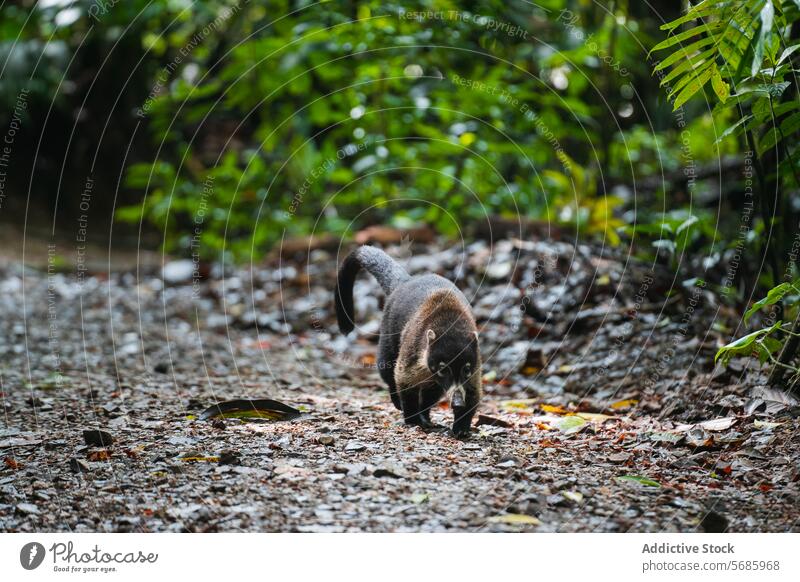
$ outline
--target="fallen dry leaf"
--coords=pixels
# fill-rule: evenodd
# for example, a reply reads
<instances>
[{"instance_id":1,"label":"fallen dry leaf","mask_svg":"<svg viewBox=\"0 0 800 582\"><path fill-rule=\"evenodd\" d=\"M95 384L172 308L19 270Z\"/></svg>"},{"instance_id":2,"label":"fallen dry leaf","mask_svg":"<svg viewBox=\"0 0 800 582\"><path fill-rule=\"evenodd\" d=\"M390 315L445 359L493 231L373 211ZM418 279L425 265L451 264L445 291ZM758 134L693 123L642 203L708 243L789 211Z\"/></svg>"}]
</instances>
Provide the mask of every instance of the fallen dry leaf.
<instances>
[{"instance_id":1,"label":"fallen dry leaf","mask_svg":"<svg viewBox=\"0 0 800 582\"><path fill-rule=\"evenodd\" d=\"M557 406L545 404L540 404L540 408L543 412L557 414L566 414L570 411L560 406Z\"/></svg>"},{"instance_id":2,"label":"fallen dry leaf","mask_svg":"<svg viewBox=\"0 0 800 582\"><path fill-rule=\"evenodd\" d=\"M540 525L541 521L535 517L522 514L509 513L491 517L487 521L490 523L499 523L511 525Z\"/></svg>"},{"instance_id":3,"label":"fallen dry leaf","mask_svg":"<svg viewBox=\"0 0 800 582\"><path fill-rule=\"evenodd\" d=\"M636 399L624 399L611 404L610 407L615 410L621 410L634 407L640 402Z\"/></svg>"}]
</instances>

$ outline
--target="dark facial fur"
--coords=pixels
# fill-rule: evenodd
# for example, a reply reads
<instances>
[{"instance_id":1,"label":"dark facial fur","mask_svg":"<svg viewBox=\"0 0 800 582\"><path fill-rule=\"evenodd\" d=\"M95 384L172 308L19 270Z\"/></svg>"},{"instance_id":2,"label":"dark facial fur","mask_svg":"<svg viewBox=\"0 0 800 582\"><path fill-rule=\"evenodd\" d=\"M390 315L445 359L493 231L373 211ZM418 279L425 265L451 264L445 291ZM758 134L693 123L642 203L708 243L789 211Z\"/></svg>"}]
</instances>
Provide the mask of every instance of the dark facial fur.
<instances>
[{"instance_id":1,"label":"dark facial fur","mask_svg":"<svg viewBox=\"0 0 800 582\"><path fill-rule=\"evenodd\" d=\"M428 344L427 362L428 368L435 377L436 382L444 388L447 389L457 384L462 384L468 381L478 364L478 355L477 336L468 330L448 329L440 336L436 337L434 332L429 335L434 337Z\"/></svg>"}]
</instances>

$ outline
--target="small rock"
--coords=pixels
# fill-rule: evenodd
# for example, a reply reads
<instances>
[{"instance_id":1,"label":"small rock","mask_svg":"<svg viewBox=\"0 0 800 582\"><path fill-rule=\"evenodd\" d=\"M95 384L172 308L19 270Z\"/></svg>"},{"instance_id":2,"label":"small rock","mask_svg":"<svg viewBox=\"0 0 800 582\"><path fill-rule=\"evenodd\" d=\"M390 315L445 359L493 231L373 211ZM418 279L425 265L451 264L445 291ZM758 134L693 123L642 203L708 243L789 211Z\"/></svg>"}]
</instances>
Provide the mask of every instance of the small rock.
<instances>
[{"instance_id":1,"label":"small rock","mask_svg":"<svg viewBox=\"0 0 800 582\"><path fill-rule=\"evenodd\" d=\"M631 457L631 453L620 452L622 453L615 453L608 456L608 461L616 463L622 463L628 461Z\"/></svg>"},{"instance_id":2,"label":"small rock","mask_svg":"<svg viewBox=\"0 0 800 582\"><path fill-rule=\"evenodd\" d=\"M111 434L105 431L99 430L83 430L83 437L86 444L90 446L109 447L113 444L113 438Z\"/></svg>"},{"instance_id":3,"label":"small rock","mask_svg":"<svg viewBox=\"0 0 800 582\"><path fill-rule=\"evenodd\" d=\"M363 463L354 463L352 464L340 464L334 465L332 469L334 473L338 473L345 474L349 476L356 476L365 474L368 470L369 467Z\"/></svg>"},{"instance_id":4,"label":"small rock","mask_svg":"<svg viewBox=\"0 0 800 582\"><path fill-rule=\"evenodd\" d=\"M396 467L389 466L385 467L379 467L373 472L373 476L380 478L385 477L396 478L400 478L405 476L405 472L403 469Z\"/></svg>"},{"instance_id":5,"label":"small rock","mask_svg":"<svg viewBox=\"0 0 800 582\"><path fill-rule=\"evenodd\" d=\"M565 499L573 503L580 504L583 500L584 497L583 494L577 491L562 491L561 494Z\"/></svg>"},{"instance_id":6,"label":"small rock","mask_svg":"<svg viewBox=\"0 0 800 582\"><path fill-rule=\"evenodd\" d=\"M493 426L497 426L507 428L511 428L513 425L509 422L499 418L483 414L479 414L476 422L476 426L486 425Z\"/></svg>"},{"instance_id":7,"label":"small rock","mask_svg":"<svg viewBox=\"0 0 800 582\"><path fill-rule=\"evenodd\" d=\"M335 440L333 436L327 435L322 435L317 438L317 442L322 445L327 446L331 446L334 444Z\"/></svg>"},{"instance_id":8,"label":"small rock","mask_svg":"<svg viewBox=\"0 0 800 582\"><path fill-rule=\"evenodd\" d=\"M90 471L90 467L83 459L72 458L69 462L69 467L73 473L87 473Z\"/></svg>"},{"instance_id":9,"label":"small rock","mask_svg":"<svg viewBox=\"0 0 800 582\"><path fill-rule=\"evenodd\" d=\"M241 465L241 460L238 451L230 450L226 450L219 453L218 464L223 465Z\"/></svg>"},{"instance_id":10,"label":"small rock","mask_svg":"<svg viewBox=\"0 0 800 582\"><path fill-rule=\"evenodd\" d=\"M168 374L170 369L170 362L162 362L155 363L153 369L156 373L163 374Z\"/></svg>"},{"instance_id":11,"label":"small rock","mask_svg":"<svg viewBox=\"0 0 800 582\"><path fill-rule=\"evenodd\" d=\"M32 515L39 514L40 512L37 506L33 504L27 503L21 503L16 506L16 510L20 513L24 515Z\"/></svg>"},{"instance_id":12,"label":"small rock","mask_svg":"<svg viewBox=\"0 0 800 582\"><path fill-rule=\"evenodd\" d=\"M190 260L186 259L169 262L165 264L162 271L162 277L165 283L174 285L184 283L188 283L192 278L195 271L195 264Z\"/></svg>"},{"instance_id":13,"label":"small rock","mask_svg":"<svg viewBox=\"0 0 800 582\"><path fill-rule=\"evenodd\" d=\"M354 441L350 441L345 447L345 452L356 452L365 450L366 446L364 444Z\"/></svg>"},{"instance_id":14,"label":"small rock","mask_svg":"<svg viewBox=\"0 0 800 582\"><path fill-rule=\"evenodd\" d=\"M729 523L727 518L718 512L712 510L705 513L700 524L704 531L708 533L723 533L727 531Z\"/></svg>"}]
</instances>

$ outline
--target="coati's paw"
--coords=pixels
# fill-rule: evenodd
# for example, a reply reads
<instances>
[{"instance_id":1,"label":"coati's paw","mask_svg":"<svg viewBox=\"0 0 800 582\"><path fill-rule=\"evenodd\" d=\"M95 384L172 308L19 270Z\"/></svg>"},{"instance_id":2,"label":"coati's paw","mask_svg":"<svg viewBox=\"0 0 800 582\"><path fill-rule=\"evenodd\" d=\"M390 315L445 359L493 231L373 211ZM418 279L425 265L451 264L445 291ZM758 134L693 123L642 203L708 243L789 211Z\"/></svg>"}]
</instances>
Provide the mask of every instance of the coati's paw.
<instances>
[{"instance_id":1,"label":"coati's paw","mask_svg":"<svg viewBox=\"0 0 800 582\"><path fill-rule=\"evenodd\" d=\"M474 406L471 410L469 409L460 407L458 408L454 407L454 420L452 426L452 435L456 438L461 439L465 439L469 438L472 419L474 412Z\"/></svg>"},{"instance_id":2,"label":"coati's paw","mask_svg":"<svg viewBox=\"0 0 800 582\"><path fill-rule=\"evenodd\" d=\"M410 427L417 427L421 428L424 432L447 432L447 427L433 423L428 418L420 417L421 418L406 419L405 424Z\"/></svg>"},{"instance_id":3,"label":"coati's paw","mask_svg":"<svg viewBox=\"0 0 800 582\"><path fill-rule=\"evenodd\" d=\"M460 440L466 440L470 438L470 427L456 427L455 424L450 432L453 437Z\"/></svg>"},{"instance_id":4,"label":"coati's paw","mask_svg":"<svg viewBox=\"0 0 800 582\"><path fill-rule=\"evenodd\" d=\"M442 434L446 433L450 430L445 426L433 423L430 423L428 426L422 427L425 432L436 433L442 433Z\"/></svg>"}]
</instances>

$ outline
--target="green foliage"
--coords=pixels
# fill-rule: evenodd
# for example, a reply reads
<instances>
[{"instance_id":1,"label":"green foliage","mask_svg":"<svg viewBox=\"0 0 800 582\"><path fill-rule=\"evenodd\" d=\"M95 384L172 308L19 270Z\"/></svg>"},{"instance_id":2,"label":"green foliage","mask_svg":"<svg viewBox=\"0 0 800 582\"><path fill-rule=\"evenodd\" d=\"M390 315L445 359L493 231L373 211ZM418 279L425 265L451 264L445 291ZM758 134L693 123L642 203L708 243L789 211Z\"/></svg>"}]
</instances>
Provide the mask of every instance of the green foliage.
<instances>
[{"instance_id":1,"label":"green foliage","mask_svg":"<svg viewBox=\"0 0 800 582\"><path fill-rule=\"evenodd\" d=\"M763 328L746 335L720 348L714 360L726 364L734 357L757 357L762 364L768 361L775 362L774 354L780 351L793 333L786 323L779 321L768 327ZM797 312L800 305L800 278L792 283L786 282L771 289L766 296L753 304L746 313L743 320L747 323L753 315L763 308L783 303L784 313L791 318L797 316ZM793 368L796 373L800 372L797 368Z\"/></svg>"},{"instance_id":2,"label":"green foliage","mask_svg":"<svg viewBox=\"0 0 800 582\"><path fill-rule=\"evenodd\" d=\"M612 143L620 131L596 97L598 86L618 103L634 103L632 93L619 97L634 71L646 75L646 65L633 56L639 42L636 36L620 34L616 17L599 8L580 11L575 19L566 19L561 2L547 2L544 9L526 2L485 1L463 4L416 2L397 4L373 1L357 4L333 3L296 10L289 3L273 2L269 10L256 3L238 5L241 11L219 24L219 36L239 39L224 51L205 50L204 42L171 72L169 84L142 107L153 142L152 158L132 166L125 184L148 192L142 207L122 209L117 216L124 220L147 220L163 231L167 250L243 259L259 253L285 236L320 231L346 236L367 224L428 222L444 234L457 235L463 226L492 214L532 216L568 225L582 235L618 245L624 201L596 187L616 174L607 151L595 152L595 143ZM172 34L144 38L146 47L168 63L193 32L187 20ZM592 42L587 42L586 21L600 16L600 25L592 24ZM207 10L220 10L228 4L214 1ZM213 209L198 220L198 205ZM192 231L199 225L200 244ZM551 52L542 42L560 48Z\"/></svg>"},{"instance_id":3,"label":"green foliage","mask_svg":"<svg viewBox=\"0 0 800 582\"><path fill-rule=\"evenodd\" d=\"M661 78L661 85L668 88L674 109L678 109L710 83L718 102L714 112L720 114L735 106L742 114L724 130L717 141L746 132L752 133L752 144L760 157L781 145L786 148L786 160L792 167L796 166L795 146L790 140L800 129L800 102L791 94L796 94L794 57L800 43L792 40L791 27L800 17L800 10L793 0L729 0L724 2L705 0L690 9L684 16L660 27L670 32L668 38L655 46L653 52L673 49L672 53L655 66L656 72L671 68L670 72ZM678 32L682 26L693 26L688 30Z\"/></svg>"},{"instance_id":4,"label":"green foliage","mask_svg":"<svg viewBox=\"0 0 800 582\"><path fill-rule=\"evenodd\" d=\"M782 300L789 294L796 294L800 293L800 281L793 283L783 283L773 288L768 292L767 296L756 302L748 310L745 314L744 318L745 324L757 312L767 306L771 306L776 304Z\"/></svg>"},{"instance_id":5,"label":"green foliage","mask_svg":"<svg viewBox=\"0 0 800 582\"><path fill-rule=\"evenodd\" d=\"M723 364L727 364L733 357L740 356L757 356L762 363L767 361L775 351L781 347L781 342L770 335L781 327L782 322L777 322L773 326L755 331L726 345L719 349L715 357L715 361L719 361Z\"/></svg>"},{"instance_id":6,"label":"green foliage","mask_svg":"<svg viewBox=\"0 0 800 582\"><path fill-rule=\"evenodd\" d=\"M800 101L788 97L795 92L793 56L800 46L800 42L792 42L789 32L800 15L795 1L757 0L716 2L705 0L689 10L685 16L661 27L670 32L670 36L654 47L653 52L673 48L673 52L654 68L658 71L671 67L671 71L661 79L661 86L668 86L674 109L678 109L710 82L718 101L717 112L736 106L743 114L721 134L719 140L747 131L752 132L752 144L760 157L776 148L800 129ZM687 31L675 32L683 25L697 21L701 23ZM790 164L795 167L794 150L786 153ZM683 45L688 38L694 41Z\"/></svg>"},{"instance_id":7,"label":"green foliage","mask_svg":"<svg viewBox=\"0 0 800 582\"><path fill-rule=\"evenodd\" d=\"M680 109L694 96L704 95L704 86L712 89L705 93L708 102L717 101L712 113L726 128L716 140L717 144L734 138L743 139L745 148L756 154L754 166L758 184L756 203L760 215L751 232L761 232L766 241L762 245L759 238L749 237L762 250L767 268L759 275L759 283L770 283L773 287L766 297L753 305L743 317L746 324L759 309L782 302L786 311L797 310L789 299L797 290L796 284L785 283L775 286L780 276L786 277L793 267L791 239L796 230L798 189L800 185L797 144L800 127L800 102L796 80L796 60L800 43L794 29L800 25L800 4L793 0L705 0L687 10L686 14L662 26L669 36L653 48L654 52L671 51L654 69L662 74L661 85L668 87L675 111ZM753 332L721 348L716 357L725 364L734 356L756 355L762 363L770 361L776 366L797 370L790 365L796 348L782 349L788 338L797 332L778 324ZM773 357L781 349L780 360Z\"/></svg>"}]
</instances>

